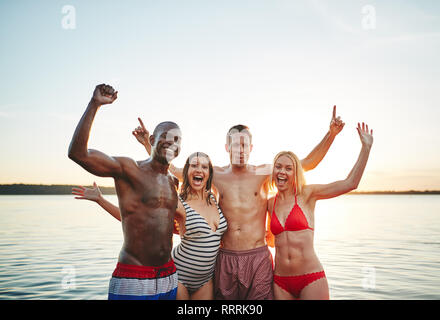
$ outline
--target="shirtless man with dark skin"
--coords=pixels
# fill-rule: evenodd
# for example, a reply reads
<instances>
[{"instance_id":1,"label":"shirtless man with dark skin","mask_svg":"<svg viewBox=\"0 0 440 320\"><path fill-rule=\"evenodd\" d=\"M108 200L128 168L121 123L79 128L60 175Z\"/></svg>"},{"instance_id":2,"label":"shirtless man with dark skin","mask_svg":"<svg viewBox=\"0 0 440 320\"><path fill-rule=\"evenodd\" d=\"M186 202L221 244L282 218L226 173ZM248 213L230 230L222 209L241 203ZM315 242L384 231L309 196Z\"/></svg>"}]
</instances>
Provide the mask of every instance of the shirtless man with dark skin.
<instances>
[{"instance_id":1,"label":"shirtless man with dark skin","mask_svg":"<svg viewBox=\"0 0 440 320\"><path fill-rule=\"evenodd\" d=\"M220 194L219 204L228 222L228 229L222 237L222 247L219 252L215 269L215 299L245 299L252 300L273 298L273 281L272 258L265 241L266 229L267 200L268 192L267 186L272 174L272 164L266 164L257 166L248 164L249 155L252 150L252 136L248 127L241 125L236 125L227 132L225 149L229 154L230 164L223 167L214 166L213 184ZM332 117L328 131L322 140L301 163L305 171L315 168L325 156L336 136L343 128L345 124L336 114L336 106L334 106ZM148 132L140 119L141 126L137 127L133 133L149 152L148 138ZM182 178L182 169L171 165L169 170L181 180Z\"/></svg>"},{"instance_id":2,"label":"shirtless man with dark skin","mask_svg":"<svg viewBox=\"0 0 440 320\"><path fill-rule=\"evenodd\" d=\"M86 110L77 126L70 145L68 157L92 174L103 177L113 177L120 207L124 240L120 253L117 266L110 282L109 299L175 299L177 283L177 275L171 256L174 216L178 202L175 177L168 173L170 161L179 155L180 150L181 134L179 127L174 122L163 122L158 125L149 139L152 149L151 157L143 161L135 161L131 158L109 156L97 150L88 149L88 141L91 128L96 113L102 105L111 104L117 99L117 92L110 86L102 84L96 87Z\"/></svg>"}]
</instances>

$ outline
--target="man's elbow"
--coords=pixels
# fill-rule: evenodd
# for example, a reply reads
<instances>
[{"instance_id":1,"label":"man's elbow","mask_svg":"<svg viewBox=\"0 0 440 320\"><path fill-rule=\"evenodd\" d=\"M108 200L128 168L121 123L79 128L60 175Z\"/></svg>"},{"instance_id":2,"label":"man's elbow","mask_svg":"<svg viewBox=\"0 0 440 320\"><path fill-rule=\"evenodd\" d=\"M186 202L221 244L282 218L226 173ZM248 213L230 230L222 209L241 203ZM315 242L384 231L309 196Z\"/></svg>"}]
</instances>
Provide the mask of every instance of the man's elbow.
<instances>
[{"instance_id":1,"label":"man's elbow","mask_svg":"<svg viewBox=\"0 0 440 320\"><path fill-rule=\"evenodd\" d=\"M86 155L82 152L80 152L71 147L69 147L68 154L68 158L77 163L80 164L85 157Z\"/></svg>"},{"instance_id":2,"label":"man's elbow","mask_svg":"<svg viewBox=\"0 0 440 320\"><path fill-rule=\"evenodd\" d=\"M68 153L68 158L74 161L75 161L76 157L75 158L75 153L70 149L72 148L69 148Z\"/></svg>"},{"instance_id":3,"label":"man's elbow","mask_svg":"<svg viewBox=\"0 0 440 320\"><path fill-rule=\"evenodd\" d=\"M72 150L73 149L69 147L68 152L68 158L74 161L75 161L76 157L76 153Z\"/></svg>"},{"instance_id":4,"label":"man's elbow","mask_svg":"<svg viewBox=\"0 0 440 320\"><path fill-rule=\"evenodd\" d=\"M76 162L76 161L78 158L78 152L76 152L74 148L70 145L68 151L68 158Z\"/></svg>"}]
</instances>

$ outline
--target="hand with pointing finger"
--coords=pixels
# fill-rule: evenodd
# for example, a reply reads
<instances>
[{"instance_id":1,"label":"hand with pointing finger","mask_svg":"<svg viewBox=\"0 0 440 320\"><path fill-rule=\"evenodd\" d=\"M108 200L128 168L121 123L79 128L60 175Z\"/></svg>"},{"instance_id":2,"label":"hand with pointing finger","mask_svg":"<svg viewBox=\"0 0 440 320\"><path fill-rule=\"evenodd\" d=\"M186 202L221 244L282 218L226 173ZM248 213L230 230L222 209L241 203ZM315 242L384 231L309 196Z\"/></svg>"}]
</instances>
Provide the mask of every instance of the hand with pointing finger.
<instances>
[{"instance_id":1,"label":"hand with pointing finger","mask_svg":"<svg viewBox=\"0 0 440 320\"><path fill-rule=\"evenodd\" d=\"M132 132L132 133L141 144L145 146L146 143L149 143L149 136L150 136L148 131L145 127L140 117L138 120L140 124L140 126L136 127Z\"/></svg>"},{"instance_id":2,"label":"hand with pointing finger","mask_svg":"<svg viewBox=\"0 0 440 320\"><path fill-rule=\"evenodd\" d=\"M330 133L335 136L342 131L342 130L345 125L345 123L341 120L340 116L336 117L336 104L333 108L333 112L332 117L330 124Z\"/></svg>"},{"instance_id":3,"label":"hand with pointing finger","mask_svg":"<svg viewBox=\"0 0 440 320\"><path fill-rule=\"evenodd\" d=\"M134 135L138 142L142 144L145 148L148 154L151 155L151 145L149 139L150 135L148 131L145 127L141 119L142 118L138 118L140 125L133 130L132 133Z\"/></svg>"}]
</instances>

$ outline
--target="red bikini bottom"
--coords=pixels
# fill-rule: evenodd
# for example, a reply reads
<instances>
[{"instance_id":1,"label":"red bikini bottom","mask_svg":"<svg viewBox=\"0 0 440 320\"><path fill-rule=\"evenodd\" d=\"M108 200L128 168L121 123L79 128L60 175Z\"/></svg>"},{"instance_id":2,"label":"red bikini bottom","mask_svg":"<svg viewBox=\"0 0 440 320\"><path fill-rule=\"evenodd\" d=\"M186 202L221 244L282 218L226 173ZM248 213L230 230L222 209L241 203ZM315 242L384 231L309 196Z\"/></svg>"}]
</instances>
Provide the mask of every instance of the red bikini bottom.
<instances>
[{"instance_id":1,"label":"red bikini bottom","mask_svg":"<svg viewBox=\"0 0 440 320\"><path fill-rule=\"evenodd\" d=\"M310 273L301 275L293 276L283 276L273 275L274 282L283 289L298 298L303 289L308 285L315 281L325 277L325 271L319 271L321 272Z\"/></svg>"}]
</instances>

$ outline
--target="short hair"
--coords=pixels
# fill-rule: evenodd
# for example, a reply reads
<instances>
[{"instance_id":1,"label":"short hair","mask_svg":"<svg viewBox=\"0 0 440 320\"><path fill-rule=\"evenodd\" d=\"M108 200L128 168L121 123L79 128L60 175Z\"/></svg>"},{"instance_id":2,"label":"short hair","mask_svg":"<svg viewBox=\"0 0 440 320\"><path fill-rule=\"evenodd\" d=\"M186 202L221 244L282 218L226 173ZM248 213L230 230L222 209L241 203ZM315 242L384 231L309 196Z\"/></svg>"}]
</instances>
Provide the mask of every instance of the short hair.
<instances>
[{"instance_id":1,"label":"short hair","mask_svg":"<svg viewBox=\"0 0 440 320\"><path fill-rule=\"evenodd\" d=\"M158 124L155 128L153 134L156 138L159 133L169 129L176 128L180 129L180 127L174 122L170 121L166 121Z\"/></svg>"},{"instance_id":2,"label":"short hair","mask_svg":"<svg viewBox=\"0 0 440 320\"><path fill-rule=\"evenodd\" d=\"M227 144L230 144L231 140L231 135L238 132L245 132L249 137L251 143L252 141L252 135L251 135L249 127L246 126L241 124L239 124L230 128L227 134L226 139Z\"/></svg>"}]
</instances>

